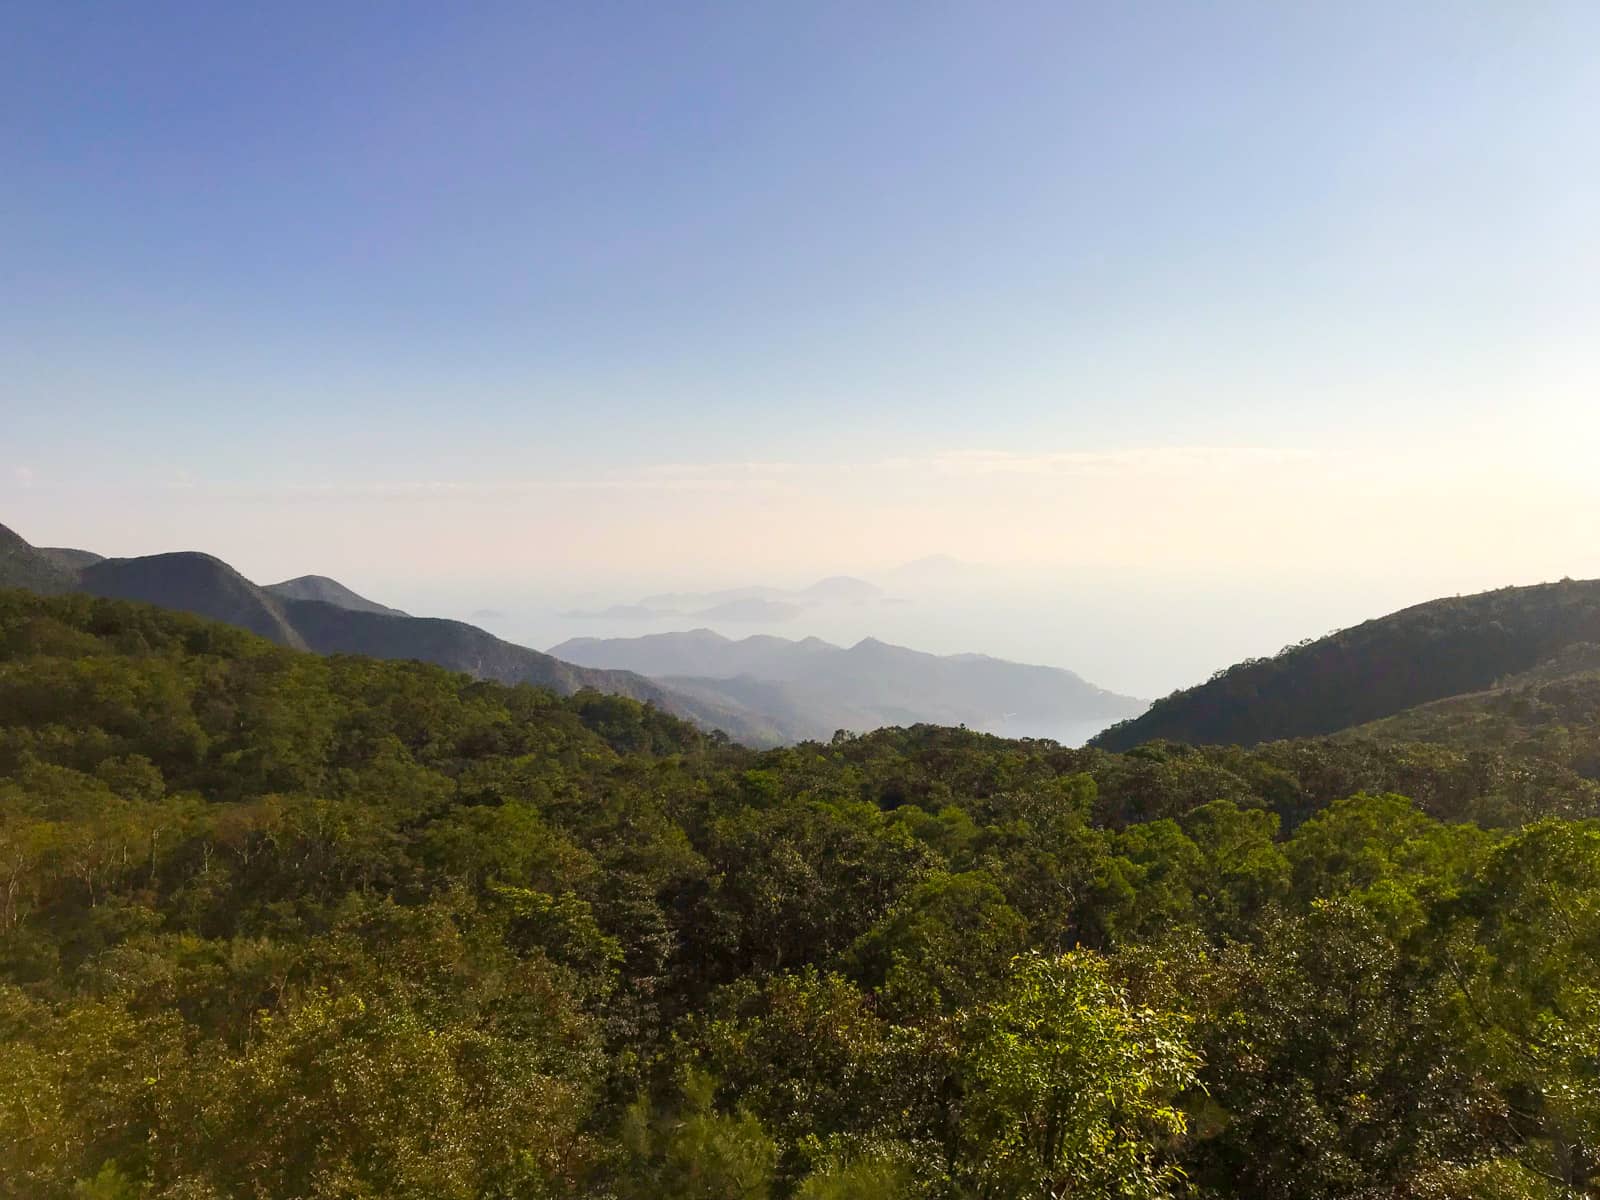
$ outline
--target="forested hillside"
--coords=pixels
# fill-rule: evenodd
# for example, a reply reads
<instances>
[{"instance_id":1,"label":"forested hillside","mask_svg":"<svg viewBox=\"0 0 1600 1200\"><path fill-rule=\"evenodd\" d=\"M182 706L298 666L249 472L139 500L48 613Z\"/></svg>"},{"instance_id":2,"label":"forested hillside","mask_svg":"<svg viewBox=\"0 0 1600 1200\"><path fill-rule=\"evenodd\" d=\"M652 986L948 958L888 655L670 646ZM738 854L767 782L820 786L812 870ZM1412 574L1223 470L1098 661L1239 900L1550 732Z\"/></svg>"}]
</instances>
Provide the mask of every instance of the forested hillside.
<instances>
[{"instance_id":1,"label":"forested hillside","mask_svg":"<svg viewBox=\"0 0 1600 1200\"><path fill-rule=\"evenodd\" d=\"M1326 734L1375 721L1441 698L1490 689L1508 676L1527 671L1575 644L1600 642L1600 581L1562 581L1431 601L1313 641L1287 647L1275 657L1249 660L1217 672L1208 682L1156 701L1145 714L1111 727L1094 739L1096 746L1122 751L1149 740L1246 745L1276 739Z\"/></svg>"},{"instance_id":2,"label":"forested hillside","mask_svg":"<svg viewBox=\"0 0 1600 1200\"><path fill-rule=\"evenodd\" d=\"M1560 763L1589 779L1600 780L1600 646L1580 642L1528 672L1509 678L1497 687L1424 705L1357 729L1354 736L1399 742L1426 742L1468 750L1487 750L1543 764Z\"/></svg>"},{"instance_id":3,"label":"forested hillside","mask_svg":"<svg viewBox=\"0 0 1600 1200\"><path fill-rule=\"evenodd\" d=\"M1560 1197L1596 1194L1600 1152L1600 830L1594 784L1530 756L1359 739L1281 743L1255 751L1150 746L1126 756L924 726L758 753L711 741L690 726L625 698L507 687L417 664L292 652L226 626L125 602L7 592L0 607L0 1195L19 1198L258 1197L948 1198L967 1197Z\"/></svg>"}]
</instances>

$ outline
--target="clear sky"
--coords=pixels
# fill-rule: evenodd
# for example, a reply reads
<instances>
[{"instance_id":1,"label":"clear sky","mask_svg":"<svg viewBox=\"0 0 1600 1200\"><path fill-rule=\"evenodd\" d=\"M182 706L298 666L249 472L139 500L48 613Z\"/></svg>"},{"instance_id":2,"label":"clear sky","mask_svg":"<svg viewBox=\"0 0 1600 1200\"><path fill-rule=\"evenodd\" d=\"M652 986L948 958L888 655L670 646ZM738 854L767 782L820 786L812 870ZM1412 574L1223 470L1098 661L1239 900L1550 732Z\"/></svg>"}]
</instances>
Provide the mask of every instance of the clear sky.
<instances>
[{"instance_id":1,"label":"clear sky","mask_svg":"<svg viewBox=\"0 0 1600 1200\"><path fill-rule=\"evenodd\" d=\"M1332 578L1352 620L1381 602L1600 569L1600 4L1574 3L852 3L94 4L17 0L0 7L0 519L32 540L123 554L206 548L261 580L316 570L407 597L614 588L791 581L946 552L1034 577L1271 580L1272 630L1225 617L1193 633L1196 661L1255 647L1320 619ZM1091 649L1051 628L1036 658L1071 659Z\"/></svg>"}]
</instances>

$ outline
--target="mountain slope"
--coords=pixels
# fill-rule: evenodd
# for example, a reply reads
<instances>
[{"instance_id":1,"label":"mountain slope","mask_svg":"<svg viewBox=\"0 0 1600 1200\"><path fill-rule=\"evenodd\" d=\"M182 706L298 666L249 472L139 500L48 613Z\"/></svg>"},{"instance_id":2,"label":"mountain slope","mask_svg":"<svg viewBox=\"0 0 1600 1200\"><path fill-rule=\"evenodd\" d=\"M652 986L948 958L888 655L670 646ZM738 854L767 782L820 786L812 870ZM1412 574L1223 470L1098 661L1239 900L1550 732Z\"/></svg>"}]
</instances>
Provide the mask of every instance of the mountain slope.
<instances>
[{"instance_id":1,"label":"mountain slope","mask_svg":"<svg viewBox=\"0 0 1600 1200\"><path fill-rule=\"evenodd\" d=\"M868 638L846 649L814 638L797 641L764 635L735 641L704 629L624 639L573 639L551 649L557 656L588 665L632 669L661 679L676 691L708 700L718 698L766 717L789 740L826 739L839 729L860 730L921 723L964 725L995 731L1076 741L1111 720L1142 710L1144 702L1095 688L1068 670L1019 664L979 655L936 656Z\"/></svg>"},{"instance_id":2,"label":"mountain slope","mask_svg":"<svg viewBox=\"0 0 1600 1200\"><path fill-rule=\"evenodd\" d=\"M1441 699L1354 729L1341 737L1363 737L1394 744L1423 742L1469 752L1494 752L1525 759L1536 758L1559 763L1586 778L1600 780L1600 644L1574 643L1553 658L1488 690Z\"/></svg>"},{"instance_id":3,"label":"mountain slope","mask_svg":"<svg viewBox=\"0 0 1600 1200\"><path fill-rule=\"evenodd\" d=\"M58 594L72 590L76 584L75 571L47 553L32 546L7 527L0 525L0 587L22 588L43 594Z\"/></svg>"},{"instance_id":4,"label":"mountain slope","mask_svg":"<svg viewBox=\"0 0 1600 1200\"><path fill-rule=\"evenodd\" d=\"M63 547L35 547L38 551L67 569L75 573L92 564L104 561L104 556L86 550Z\"/></svg>"},{"instance_id":5,"label":"mountain slope","mask_svg":"<svg viewBox=\"0 0 1600 1200\"><path fill-rule=\"evenodd\" d=\"M319 575L307 575L264 586L263 590L281 599L318 601L331 604L348 610L396 616L410 616L404 612L367 599L332 578Z\"/></svg>"},{"instance_id":6,"label":"mountain slope","mask_svg":"<svg viewBox=\"0 0 1600 1200\"><path fill-rule=\"evenodd\" d=\"M1600 581L1565 581L1431 601L1286 650L1272 658L1246 661L1217 674L1209 681L1156 702L1144 715L1111 728L1092 740L1097 747L1120 751L1149 740L1250 744L1282 738L1327 734L1375 721L1436 700L1492 688L1503 678L1531 669L1575 643L1600 642Z\"/></svg>"},{"instance_id":7,"label":"mountain slope","mask_svg":"<svg viewBox=\"0 0 1600 1200\"><path fill-rule=\"evenodd\" d=\"M79 589L103 597L140 601L215 619L243 628L285 646L304 650L306 643L287 618L279 601L259 588L218 558L198 552L178 552L125 559L109 559L86 567L79 575Z\"/></svg>"}]
</instances>

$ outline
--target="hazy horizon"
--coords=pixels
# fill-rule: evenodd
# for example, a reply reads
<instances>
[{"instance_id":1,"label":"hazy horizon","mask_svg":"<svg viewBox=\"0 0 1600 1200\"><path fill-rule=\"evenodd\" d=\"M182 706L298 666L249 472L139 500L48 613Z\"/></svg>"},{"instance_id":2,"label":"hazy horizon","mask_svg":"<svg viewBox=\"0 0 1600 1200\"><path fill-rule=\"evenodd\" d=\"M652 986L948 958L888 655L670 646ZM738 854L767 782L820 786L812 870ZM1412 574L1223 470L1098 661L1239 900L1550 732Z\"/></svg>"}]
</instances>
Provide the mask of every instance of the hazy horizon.
<instances>
[{"instance_id":1,"label":"hazy horizon","mask_svg":"<svg viewBox=\"0 0 1600 1200\"><path fill-rule=\"evenodd\" d=\"M1600 340L1600 153L1590 127L1600 104L1600 9L1590 4L1277 6L1238 2L1207 6L1079 4L562 7L492 3L461 13L410 4L367 13L292 2L263 12L184 3L148 10L19 4L0 16L0 237L4 439L0 446L0 519L30 540L124 555L202 548L261 581L321 572L399 608L459 617L499 609L495 632L538 647L598 629L560 616L586 596L602 607L656 592L866 576L936 553L985 565L973 580L890 612L815 614L765 631L976 652L1066 667L1114 691L1158 696L1230 662L1439 595L1600 573Z\"/></svg>"},{"instance_id":2,"label":"hazy horizon","mask_svg":"<svg viewBox=\"0 0 1600 1200\"><path fill-rule=\"evenodd\" d=\"M630 637L708 627L732 640L763 633L798 640L812 635L846 647L867 636L936 654L981 653L1013 661L1065 668L1108 690L1149 700L1202 681L1218 668L1438 597L1584 576L1579 572L1501 578L1492 566L1453 575L1420 569L1375 576L1341 568L1249 573L1162 566L1015 569L953 558L920 571L921 562L841 563L834 569L771 574L657 575L613 573L590 579L564 579L534 574L432 577L398 566L340 561L337 554L295 563L245 543L187 542L177 532L124 544L70 538L62 528L6 523L35 545L70 545L117 557L195 549L223 559L260 585L310 573L330 576L367 597L421 616L445 617L477 624L505 639L544 651L572 637ZM595 611L669 591L704 592L753 586L799 589L836 574L863 579L884 590L874 603L808 605L786 620L726 620L673 612L652 618L606 617Z\"/></svg>"}]
</instances>

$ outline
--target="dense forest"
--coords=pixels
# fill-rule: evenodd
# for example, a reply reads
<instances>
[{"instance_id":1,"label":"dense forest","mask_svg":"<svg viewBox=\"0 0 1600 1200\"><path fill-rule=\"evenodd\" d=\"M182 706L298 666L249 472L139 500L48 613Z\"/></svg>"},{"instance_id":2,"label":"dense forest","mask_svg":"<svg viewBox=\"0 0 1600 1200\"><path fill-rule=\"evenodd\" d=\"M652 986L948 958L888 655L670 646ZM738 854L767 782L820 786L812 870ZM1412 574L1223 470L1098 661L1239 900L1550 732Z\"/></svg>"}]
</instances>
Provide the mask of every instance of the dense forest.
<instances>
[{"instance_id":1,"label":"dense forest","mask_svg":"<svg viewBox=\"0 0 1600 1200\"><path fill-rule=\"evenodd\" d=\"M418 664L296 652L223 625L120 600L0 593L0 1197L50 1200L561 1197L850 1200L1206 1197L1530 1200L1600 1195L1600 812L1592 708L1560 689L1512 706L1514 735L1414 741L1441 722L1243 748L1148 743L1121 754L923 726L751 752L628 698L499 685Z\"/></svg>"}]
</instances>

